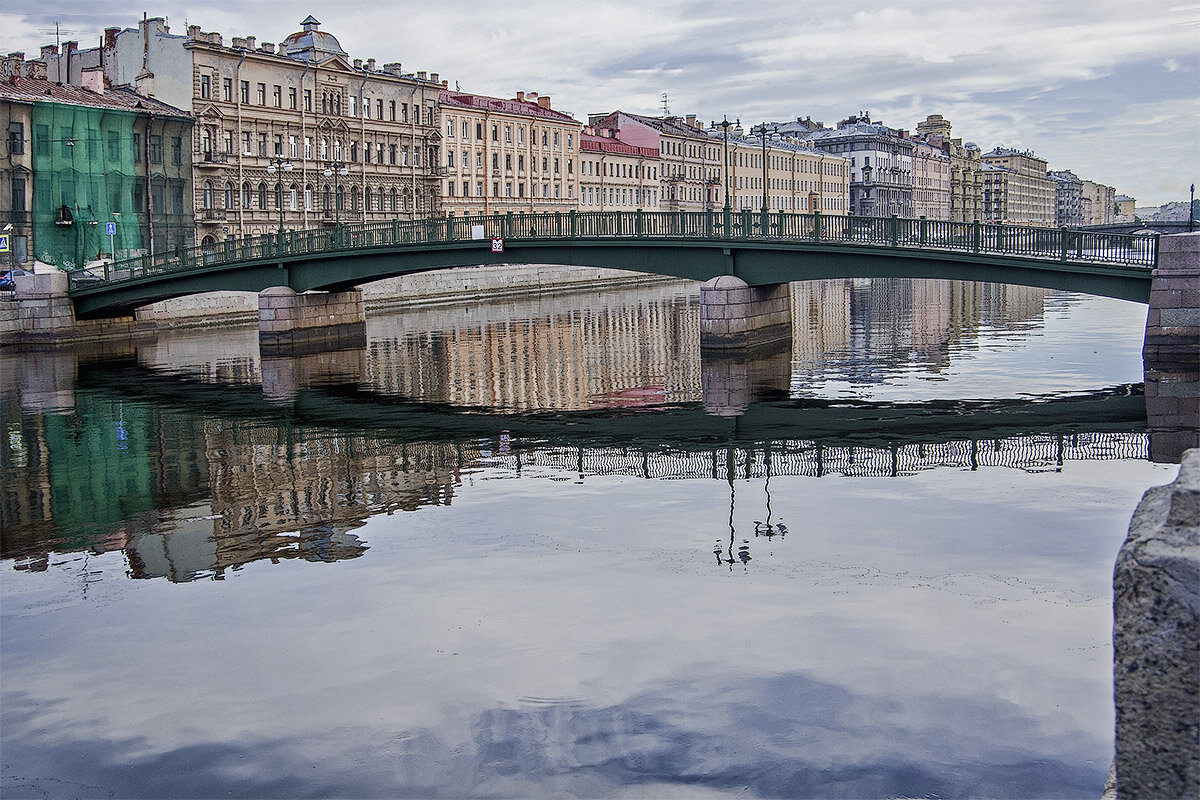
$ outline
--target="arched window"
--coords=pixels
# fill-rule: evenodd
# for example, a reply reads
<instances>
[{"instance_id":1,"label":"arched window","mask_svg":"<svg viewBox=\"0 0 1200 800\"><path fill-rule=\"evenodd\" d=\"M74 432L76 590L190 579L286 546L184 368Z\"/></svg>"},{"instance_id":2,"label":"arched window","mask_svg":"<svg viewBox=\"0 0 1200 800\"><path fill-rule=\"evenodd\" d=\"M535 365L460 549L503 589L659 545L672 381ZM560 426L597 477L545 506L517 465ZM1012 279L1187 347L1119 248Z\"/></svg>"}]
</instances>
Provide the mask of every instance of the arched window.
<instances>
[{"instance_id":1,"label":"arched window","mask_svg":"<svg viewBox=\"0 0 1200 800\"><path fill-rule=\"evenodd\" d=\"M345 191L344 187L338 186L336 193L336 209L339 211L345 210Z\"/></svg>"},{"instance_id":2,"label":"arched window","mask_svg":"<svg viewBox=\"0 0 1200 800\"><path fill-rule=\"evenodd\" d=\"M206 210L211 210L213 206L213 187L211 181L205 180L203 186L203 208Z\"/></svg>"},{"instance_id":3,"label":"arched window","mask_svg":"<svg viewBox=\"0 0 1200 800\"><path fill-rule=\"evenodd\" d=\"M226 209L230 209L234 208L234 188L232 182L226 182L224 188L224 206Z\"/></svg>"},{"instance_id":4,"label":"arched window","mask_svg":"<svg viewBox=\"0 0 1200 800\"><path fill-rule=\"evenodd\" d=\"M261 209L267 209L267 187L264 181L259 183L257 192L258 196L258 207Z\"/></svg>"},{"instance_id":5,"label":"arched window","mask_svg":"<svg viewBox=\"0 0 1200 800\"><path fill-rule=\"evenodd\" d=\"M397 190L393 187L390 193L390 211L395 212L397 211Z\"/></svg>"},{"instance_id":6,"label":"arched window","mask_svg":"<svg viewBox=\"0 0 1200 800\"><path fill-rule=\"evenodd\" d=\"M378 202L377 206L379 211L381 212L385 210L385 202L384 204L385 196L384 190L381 185L378 189Z\"/></svg>"},{"instance_id":7,"label":"arched window","mask_svg":"<svg viewBox=\"0 0 1200 800\"><path fill-rule=\"evenodd\" d=\"M364 209L367 213L372 211L372 194L368 187L364 192Z\"/></svg>"},{"instance_id":8,"label":"arched window","mask_svg":"<svg viewBox=\"0 0 1200 800\"><path fill-rule=\"evenodd\" d=\"M354 213L359 211L359 190L356 186L351 188L351 209Z\"/></svg>"},{"instance_id":9,"label":"arched window","mask_svg":"<svg viewBox=\"0 0 1200 800\"><path fill-rule=\"evenodd\" d=\"M242 189L242 208L249 209L253 207L252 198L252 190L249 182L244 182Z\"/></svg>"},{"instance_id":10,"label":"arched window","mask_svg":"<svg viewBox=\"0 0 1200 800\"><path fill-rule=\"evenodd\" d=\"M288 204L289 210L294 211L298 210L298 189L297 185L293 184L289 187L289 197Z\"/></svg>"},{"instance_id":11,"label":"arched window","mask_svg":"<svg viewBox=\"0 0 1200 800\"><path fill-rule=\"evenodd\" d=\"M275 185L275 209L280 210L283 205L283 187L281 182L277 182Z\"/></svg>"},{"instance_id":12,"label":"arched window","mask_svg":"<svg viewBox=\"0 0 1200 800\"><path fill-rule=\"evenodd\" d=\"M323 210L327 213L331 211L331 189L327 184L323 191Z\"/></svg>"}]
</instances>

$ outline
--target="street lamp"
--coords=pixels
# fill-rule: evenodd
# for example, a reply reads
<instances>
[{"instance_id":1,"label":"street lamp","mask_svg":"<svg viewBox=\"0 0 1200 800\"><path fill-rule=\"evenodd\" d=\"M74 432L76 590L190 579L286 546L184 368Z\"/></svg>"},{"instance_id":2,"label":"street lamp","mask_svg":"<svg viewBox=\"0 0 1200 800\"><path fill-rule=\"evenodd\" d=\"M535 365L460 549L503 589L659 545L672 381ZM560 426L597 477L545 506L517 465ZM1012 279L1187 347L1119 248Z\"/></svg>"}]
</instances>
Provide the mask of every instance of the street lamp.
<instances>
[{"instance_id":1,"label":"street lamp","mask_svg":"<svg viewBox=\"0 0 1200 800\"><path fill-rule=\"evenodd\" d=\"M767 137L768 131L772 133L778 133L778 125L769 125L765 122L756 127L759 133L762 141L763 194L762 211L764 215L769 214L768 189L767 146ZM766 233L765 228L763 233Z\"/></svg>"},{"instance_id":2,"label":"street lamp","mask_svg":"<svg viewBox=\"0 0 1200 800\"><path fill-rule=\"evenodd\" d=\"M723 129L723 157L724 161L723 166L724 190L724 211L729 212L731 208L729 192L729 169L728 146L728 135L729 127L734 124L727 119L727 116L723 115L723 121L719 124Z\"/></svg>"},{"instance_id":3,"label":"street lamp","mask_svg":"<svg viewBox=\"0 0 1200 800\"><path fill-rule=\"evenodd\" d=\"M340 221L338 204L339 196L339 191L338 176L345 176L349 174L348 165L342 162L329 162L328 166L323 171L323 175L328 178L333 175L334 181L334 196L333 200L335 224L339 224Z\"/></svg>"},{"instance_id":4,"label":"street lamp","mask_svg":"<svg viewBox=\"0 0 1200 800\"><path fill-rule=\"evenodd\" d=\"M1190 186L1189 217L1189 225L1188 229L1189 233L1194 232L1195 214L1195 185L1193 182Z\"/></svg>"},{"instance_id":5,"label":"street lamp","mask_svg":"<svg viewBox=\"0 0 1200 800\"><path fill-rule=\"evenodd\" d=\"M280 157L273 158L266 169L267 174L274 175L278 172L291 172L294 168L292 163ZM282 180L282 175L281 173L277 184L278 188L276 195L280 218L279 229L279 233L282 238L284 231L284 192Z\"/></svg>"}]
</instances>

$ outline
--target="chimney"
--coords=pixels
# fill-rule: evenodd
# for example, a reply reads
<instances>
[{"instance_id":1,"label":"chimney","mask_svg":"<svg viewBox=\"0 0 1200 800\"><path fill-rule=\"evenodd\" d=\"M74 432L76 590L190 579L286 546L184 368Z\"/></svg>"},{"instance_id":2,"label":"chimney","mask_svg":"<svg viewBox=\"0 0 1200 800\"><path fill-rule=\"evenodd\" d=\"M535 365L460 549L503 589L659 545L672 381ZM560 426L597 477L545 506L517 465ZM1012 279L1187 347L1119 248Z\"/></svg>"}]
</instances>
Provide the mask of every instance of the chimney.
<instances>
[{"instance_id":1,"label":"chimney","mask_svg":"<svg viewBox=\"0 0 1200 800\"><path fill-rule=\"evenodd\" d=\"M525 102L525 93L522 91L517 91L516 94L516 100L519 102Z\"/></svg>"},{"instance_id":2,"label":"chimney","mask_svg":"<svg viewBox=\"0 0 1200 800\"><path fill-rule=\"evenodd\" d=\"M274 43L267 43L265 42L260 45L259 50L262 52L270 54L275 54L276 51Z\"/></svg>"},{"instance_id":3,"label":"chimney","mask_svg":"<svg viewBox=\"0 0 1200 800\"><path fill-rule=\"evenodd\" d=\"M98 67L90 67L82 70L82 77L81 84L83 88L89 90L98 94L103 95L105 86L103 70Z\"/></svg>"},{"instance_id":4,"label":"chimney","mask_svg":"<svg viewBox=\"0 0 1200 800\"><path fill-rule=\"evenodd\" d=\"M46 61L50 58L58 55L58 45L43 45L40 50L40 59Z\"/></svg>"},{"instance_id":5,"label":"chimney","mask_svg":"<svg viewBox=\"0 0 1200 800\"><path fill-rule=\"evenodd\" d=\"M425 81L427 74L425 71L417 71L417 79L420 81Z\"/></svg>"},{"instance_id":6,"label":"chimney","mask_svg":"<svg viewBox=\"0 0 1200 800\"><path fill-rule=\"evenodd\" d=\"M430 75L430 80L434 83L440 83L439 77L439 73L433 71Z\"/></svg>"},{"instance_id":7,"label":"chimney","mask_svg":"<svg viewBox=\"0 0 1200 800\"><path fill-rule=\"evenodd\" d=\"M366 60L366 69L371 72L374 72L376 69L376 61L373 57Z\"/></svg>"},{"instance_id":8,"label":"chimney","mask_svg":"<svg viewBox=\"0 0 1200 800\"><path fill-rule=\"evenodd\" d=\"M115 46L118 34L119 34L121 29L116 27L112 27L104 29L104 48L111 48ZM198 26L195 26L197 31L199 30Z\"/></svg>"},{"instance_id":9,"label":"chimney","mask_svg":"<svg viewBox=\"0 0 1200 800\"><path fill-rule=\"evenodd\" d=\"M353 68L356 70L361 70L362 68L363 62L361 58L353 59Z\"/></svg>"},{"instance_id":10,"label":"chimney","mask_svg":"<svg viewBox=\"0 0 1200 800\"><path fill-rule=\"evenodd\" d=\"M551 109L551 97L547 95L539 95L537 101L538 105L542 108L547 110Z\"/></svg>"},{"instance_id":11,"label":"chimney","mask_svg":"<svg viewBox=\"0 0 1200 800\"><path fill-rule=\"evenodd\" d=\"M697 128L697 118L695 114L690 114L686 116L686 123L689 127L693 128Z\"/></svg>"},{"instance_id":12,"label":"chimney","mask_svg":"<svg viewBox=\"0 0 1200 800\"><path fill-rule=\"evenodd\" d=\"M189 25L187 28L187 35L190 40L194 41L199 40L199 36L201 32L201 29L199 25ZM107 28L106 33L107 35Z\"/></svg>"}]
</instances>

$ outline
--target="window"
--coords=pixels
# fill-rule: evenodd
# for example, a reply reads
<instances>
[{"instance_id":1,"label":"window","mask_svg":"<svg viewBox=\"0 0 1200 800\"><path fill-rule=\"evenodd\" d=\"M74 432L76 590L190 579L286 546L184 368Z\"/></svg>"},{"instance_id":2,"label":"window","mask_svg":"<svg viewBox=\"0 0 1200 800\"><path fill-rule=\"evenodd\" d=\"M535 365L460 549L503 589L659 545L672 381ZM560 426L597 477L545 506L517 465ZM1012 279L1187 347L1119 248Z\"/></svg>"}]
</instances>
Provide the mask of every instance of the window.
<instances>
[{"instance_id":1,"label":"window","mask_svg":"<svg viewBox=\"0 0 1200 800\"><path fill-rule=\"evenodd\" d=\"M27 211L26 198L26 182L25 178L13 177L11 181L11 207L14 212L22 212Z\"/></svg>"},{"instance_id":2,"label":"window","mask_svg":"<svg viewBox=\"0 0 1200 800\"><path fill-rule=\"evenodd\" d=\"M377 113L376 115L379 120L383 120L384 116L383 105L383 100L378 98L376 102L376 107ZM380 210L382 210L382 200L380 203Z\"/></svg>"},{"instance_id":3,"label":"window","mask_svg":"<svg viewBox=\"0 0 1200 800\"><path fill-rule=\"evenodd\" d=\"M172 213L179 215L184 214L184 194L182 185L174 185L172 188Z\"/></svg>"},{"instance_id":4,"label":"window","mask_svg":"<svg viewBox=\"0 0 1200 800\"><path fill-rule=\"evenodd\" d=\"M349 160L352 162L358 162L358 143L353 141L350 145L350 156Z\"/></svg>"},{"instance_id":5,"label":"window","mask_svg":"<svg viewBox=\"0 0 1200 800\"><path fill-rule=\"evenodd\" d=\"M249 81L240 81L240 102L244 104L249 104Z\"/></svg>"},{"instance_id":6,"label":"window","mask_svg":"<svg viewBox=\"0 0 1200 800\"><path fill-rule=\"evenodd\" d=\"M283 138L282 134L275 134L273 137L273 155L280 158L283 154Z\"/></svg>"},{"instance_id":7,"label":"window","mask_svg":"<svg viewBox=\"0 0 1200 800\"><path fill-rule=\"evenodd\" d=\"M289 189L289 210L296 211L297 207L298 191L296 186L292 185Z\"/></svg>"},{"instance_id":8,"label":"window","mask_svg":"<svg viewBox=\"0 0 1200 800\"><path fill-rule=\"evenodd\" d=\"M10 122L8 131L9 149L9 154L22 154L25 152L24 143L24 124L21 122ZM114 130L109 132L111 142L112 135L116 133ZM110 158L116 158L115 154L110 153Z\"/></svg>"},{"instance_id":9,"label":"window","mask_svg":"<svg viewBox=\"0 0 1200 800\"><path fill-rule=\"evenodd\" d=\"M306 185L304 192L304 207L306 211L310 211L313 209L312 198L313 191L311 185Z\"/></svg>"},{"instance_id":10,"label":"window","mask_svg":"<svg viewBox=\"0 0 1200 800\"><path fill-rule=\"evenodd\" d=\"M227 130L225 133L225 154L231 154L234 152L233 148L234 134L232 130Z\"/></svg>"},{"instance_id":11,"label":"window","mask_svg":"<svg viewBox=\"0 0 1200 800\"><path fill-rule=\"evenodd\" d=\"M389 147L389 163L393 165L397 164L397 145L391 144Z\"/></svg>"},{"instance_id":12,"label":"window","mask_svg":"<svg viewBox=\"0 0 1200 800\"><path fill-rule=\"evenodd\" d=\"M462 194L465 198L470 196L470 183L467 181L462 181L461 188L462 186Z\"/></svg>"},{"instance_id":13,"label":"window","mask_svg":"<svg viewBox=\"0 0 1200 800\"><path fill-rule=\"evenodd\" d=\"M305 89L304 92L304 109L306 112L310 112L313 110L312 101L312 91Z\"/></svg>"},{"instance_id":14,"label":"window","mask_svg":"<svg viewBox=\"0 0 1200 800\"><path fill-rule=\"evenodd\" d=\"M289 101L289 107L292 111L297 109L297 91L295 87L289 87L288 93Z\"/></svg>"},{"instance_id":15,"label":"window","mask_svg":"<svg viewBox=\"0 0 1200 800\"><path fill-rule=\"evenodd\" d=\"M504 126L504 140L506 144L512 144L512 127L509 123Z\"/></svg>"},{"instance_id":16,"label":"window","mask_svg":"<svg viewBox=\"0 0 1200 800\"><path fill-rule=\"evenodd\" d=\"M224 187L224 208L229 209L234 208L234 188L231 182L227 182Z\"/></svg>"},{"instance_id":17,"label":"window","mask_svg":"<svg viewBox=\"0 0 1200 800\"><path fill-rule=\"evenodd\" d=\"M152 135L149 136L150 156L150 163L155 164L163 164L163 137L160 135Z\"/></svg>"},{"instance_id":18,"label":"window","mask_svg":"<svg viewBox=\"0 0 1200 800\"><path fill-rule=\"evenodd\" d=\"M120 150L120 131L110 130L107 133L107 143L108 159L115 160L119 158ZM14 123L12 124L20 125L20 123Z\"/></svg>"},{"instance_id":19,"label":"window","mask_svg":"<svg viewBox=\"0 0 1200 800\"><path fill-rule=\"evenodd\" d=\"M448 150L447 153L447 166L452 169L455 165L454 151Z\"/></svg>"},{"instance_id":20,"label":"window","mask_svg":"<svg viewBox=\"0 0 1200 800\"><path fill-rule=\"evenodd\" d=\"M406 144L401 147L401 165L407 166L409 163L409 148Z\"/></svg>"},{"instance_id":21,"label":"window","mask_svg":"<svg viewBox=\"0 0 1200 800\"><path fill-rule=\"evenodd\" d=\"M491 140L495 142L499 142L499 128L497 124L493 123L491 129Z\"/></svg>"},{"instance_id":22,"label":"window","mask_svg":"<svg viewBox=\"0 0 1200 800\"><path fill-rule=\"evenodd\" d=\"M401 103L402 121L404 122L408 122L408 107L407 103Z\"/></svg>"},{"instance_id":23,"label":"window","mask_svg":"<svg viewBox=\"0 0 1200 800\"><path fill-rule=\"evenodd\" d=\"M259 106L266 106L266 85L263 83L257 83L257 100Z\"/></svg>"},{"instance_id":24,"label":"window","mask_svg":"<svg viewBox=\"0 0 1200 800\"><path fill-rule=\"evenodd\" d=\"M447 197L451 198L455 197L455 181L448 181L447 186Z\"/></svg>"},{"instance_id":25,"label":"window","mask_svg":"<svg viewBox=\"0 0 1200 800\"><path fill-rule=\"evenodd\" d=\"M390 121L396 121L396 101L394 100L389 101L390 115Z\"/></svg>"},{"instance_id":26,"label":"window","mask_svg":"<svg viewBox=\"0 0 1200 800\"><path fill-rule=\"evenodd\" d=\"M222 99L226 102L233 102L233 82L232 78L222 78Z\"/></svg>"},{"instance_id":27,"label":"window","mask_svg":"<svg viewBox=\"0 0 1200 800\"><path fill-rule=\"evenodd\" d=\"M499 154L493 151L492 156L492 170L499 170Z\"/></svg>"},{"instance_id":28,"label":"window","mask_svg":"<svg viewBox=\"0 0 1200 800\"><path fill-rule=\"evenodd\" d=\"M172 137L172 165L182 165L182 137Z\"/></svg>"},{"instance_id":29,"label":"window","mask_svg":"<svg viewBox=\"0 0 1200 800\"><path fill-rule=\"evenodd\" d=\"M272 98L274 107L282 108L282 87L279 85L273 85Z\"/></svg>"},{"instance_id":30,"label":"window","mask_svg":"<svg viewBox=\"0 0 1200 800\"><path fill-rule=\"evenodd\" d=\"M510 173L512 169L512 154L505 154L505 170Z\"/></svg>"},{"instance_id":31,"label":"window","mask_svg":"<svg viewBox=\"0 0 1200 800\"><path fill-rule=\"evenodd\" d=\"M357 105L358 97L351 95L349 99L349 115L353 117L357 117Z\"/></svg>"},{"instance_id":32,"label":"window","mask_svg":"<svg viewBox=\"0 0 1200 800\"><path fill-rule=\"evenodd\" d=\"M261 157L267 157L267 134L264 132L258 134L258 155Z\"/></svg>"},{"instance_id":33,"label":"window","mask_svg":"<svg viewBox=\"0 0 1200 800\"><path fill-rule=\"evenodd\" d=\"M260 183L258 186L258 207L261 209L267 209L267 187L265 183Z\"/></svg>"},{"instance_id":34,"label":"window","mask_svg":"<svg viewBox=\"0 0 1200 800\"><path fill-rule=\"evenodd\" d=\"M249 182L244 182L242 188L242 204L243 208L249 209L253 207L252 198L252 191Z\"/></svg>"},{"instance_id":35,"label":"window","mask_svg":"<svg viewBox=\"0 0 1200 800\"><path fill-rule=\"evenodd\" d=\"M289 157L293 159L297 157L297 137L292 134L289 138Z\"/></svg>"},{"instance_id":36,"label":"window","mask_svg":"<svg viewBox=\"0 0 1200 800\"><path fill-rule=\"evenodd\" d=\"M211 99L211 76L207 75L200 75L200 97L203 99Z\"/></svg>"},{"instance_id":37,"label":"window","mask_svg":"<svg viewBox=\"0 0 1200 800\"><path fill-rule=\"evenodd\" d=\"M483 128L483 124L478 122L476 124L476 139L481 141L484 139Z\"/></svg>"}]
</instances>

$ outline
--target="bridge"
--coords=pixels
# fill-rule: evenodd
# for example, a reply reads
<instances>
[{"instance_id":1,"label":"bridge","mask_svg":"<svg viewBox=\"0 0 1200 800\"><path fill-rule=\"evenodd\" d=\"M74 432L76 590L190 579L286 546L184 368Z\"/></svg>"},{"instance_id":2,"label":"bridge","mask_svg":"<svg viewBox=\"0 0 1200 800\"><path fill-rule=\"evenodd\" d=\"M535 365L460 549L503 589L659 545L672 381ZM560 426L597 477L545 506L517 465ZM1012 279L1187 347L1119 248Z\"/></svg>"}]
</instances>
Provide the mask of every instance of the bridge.
<instances>
[{"instance_id":1,"label":"bridge","mask_svg":"<svg viewBox=\"0 0 1200 800\"><path fill-rule=\"evenodd\" d=\"M343 292L365 283L402 274L491 263L575 265L629 270L701 281L732 275L749 287L770 287L793 281L846 277L895 277L955 279L1035 286L1147 302L1158 255L1157 236L916 219L857 217L729 210L698 212L582 212L449 217L284 232L131 259L71 273L68 292L79 318L120 316L148 303L221 289L258 292L280 286L296 292ZM492 239L503 239L503 250L494 250Z\"/></svg>"}]
</instances>

